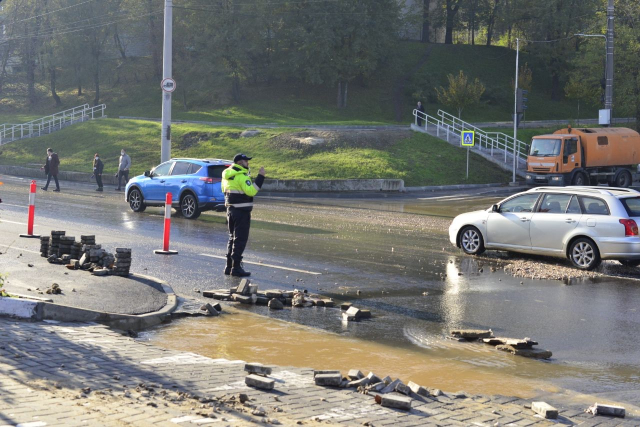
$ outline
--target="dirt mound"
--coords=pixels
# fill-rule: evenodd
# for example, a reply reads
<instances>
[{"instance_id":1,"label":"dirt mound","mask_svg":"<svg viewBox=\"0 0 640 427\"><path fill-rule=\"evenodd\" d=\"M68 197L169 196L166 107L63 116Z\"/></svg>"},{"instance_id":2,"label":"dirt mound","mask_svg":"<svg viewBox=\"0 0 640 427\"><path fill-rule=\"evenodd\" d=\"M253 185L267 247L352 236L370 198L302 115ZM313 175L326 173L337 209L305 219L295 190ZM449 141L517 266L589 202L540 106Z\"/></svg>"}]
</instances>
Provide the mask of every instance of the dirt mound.
<instances>
[{"instance_id":1,"label":"dirt mound","mask_svg":"<svg viewBox=\"0 0 640 427\"><path fill-rule=\"evenodd\" d=\"M239 132L200 132L194 131L184 134L181 138L177 139L176 144L177 148L183 150L197 145L201 142L222 137L228 137L233 139L237 139L241 136Z\"/></svg>"},{"instance_id":2,"label":"dirt mound","mask_svg":"<svg viewBox=\"0 0 640 427\"><path fill-rule=\"evenodd\" d=\"M399 141L410 137L410 131L384 130L319 130L317 131L308 131L283 133L272 138L271 142L275 148L309 151L328 151L336 148L345 147L370 148L386 148L393 145Z\"/></svg>"}]
</instances>

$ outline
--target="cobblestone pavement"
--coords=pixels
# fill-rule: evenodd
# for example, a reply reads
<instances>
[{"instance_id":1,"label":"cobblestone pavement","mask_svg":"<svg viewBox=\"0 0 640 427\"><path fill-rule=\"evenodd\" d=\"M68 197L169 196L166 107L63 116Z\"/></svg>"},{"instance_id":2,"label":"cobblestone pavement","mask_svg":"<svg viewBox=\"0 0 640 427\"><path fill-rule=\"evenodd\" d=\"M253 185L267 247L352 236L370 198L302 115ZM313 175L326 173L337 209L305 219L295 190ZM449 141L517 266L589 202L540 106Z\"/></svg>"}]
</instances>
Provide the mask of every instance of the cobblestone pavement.
<instances>
[{"instance_id":1,"label":"cobblestone pavement","mask_svg":"<svg viewBox=\"0 0 640 427\"><path fill-rule=\"evenodd\" d=\"M392 425L397 426L452 425L459 426L552 425L551 421L534 416L533 412L525 407L530 401L504 396L475 396L456 397L452 394L426 399L415 396L411 411L389 409L376 405L373 396L359 393L353 389L326 388L314 386L312 369L274 367L271 377L276 380L275 390L263 391L247 387L244 382L244 362L209 358L193 354L164 349L136 341L104 326L91 324L31 323L0 318L0 425L35 427L50 425L137 425L248 425L256 423L291 425ZM595 417L585 414L582 407L555 406L560 410L559 423L588 426L638 425L638 420ZM249 400L240 403L240 393L245 393Z\"/></svg>"}]
</instances>

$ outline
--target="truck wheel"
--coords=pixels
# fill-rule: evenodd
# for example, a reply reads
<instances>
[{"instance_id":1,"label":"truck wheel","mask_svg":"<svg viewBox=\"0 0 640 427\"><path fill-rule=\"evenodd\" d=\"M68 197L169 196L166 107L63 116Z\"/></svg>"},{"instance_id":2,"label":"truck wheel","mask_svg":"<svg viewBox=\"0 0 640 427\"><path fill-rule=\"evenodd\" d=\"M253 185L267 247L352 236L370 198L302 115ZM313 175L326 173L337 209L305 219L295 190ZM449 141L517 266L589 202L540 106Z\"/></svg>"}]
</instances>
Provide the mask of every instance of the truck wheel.
<instances>
[{"instance_id":1,"label":"truck wheel","mask_svg":"<svg viewBox=\"0 0 640 427\"><path fill-rule=\"evenodd\" d=\"M625 170L620 172L619 172L615 179L615 186L617 187L626 188L630 186L632 181L632 177L629 171Z\"/></svg>"},{"instance_id":2,"label":"truck wheel","mask_svg":"<svg viewBox=\"0 0 640 427\"><path fill-rule=\"evenodd\" d=\"M571 184L575 186L583 186L588 185L588 179L584 173L582 172L578 172L573 176Z\"/></svg>"}]
</instances>

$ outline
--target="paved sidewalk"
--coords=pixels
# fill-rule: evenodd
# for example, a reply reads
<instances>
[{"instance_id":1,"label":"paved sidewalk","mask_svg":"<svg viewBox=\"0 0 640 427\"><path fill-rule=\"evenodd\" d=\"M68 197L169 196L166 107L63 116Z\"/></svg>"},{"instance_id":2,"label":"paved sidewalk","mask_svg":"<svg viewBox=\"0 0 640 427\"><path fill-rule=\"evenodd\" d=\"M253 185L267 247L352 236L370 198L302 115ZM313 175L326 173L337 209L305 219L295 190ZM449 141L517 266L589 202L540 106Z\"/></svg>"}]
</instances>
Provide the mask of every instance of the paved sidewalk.
<instances>
[{"instance_id":1,"label":"paved sidewalk","mask_svg":"<svg viewBox=\"0 0 640 427\"><path fill-rule=\"evenodd\" d=\"M247 387L244 382L243 362L209 358L190 353L167 350L136 341L100 325L80 324L31 323L0 318L0 425L22 425L34 427L49 425L164 425L247 425L258 423L293 425L301 424L308 425L324 424L384 426L465 425L491 426L500 425L552 425L551 421L540 419L524 406L531 401L501 396L469 396L456 398L447 394L422 401L415 399L410 412L385 408L374 403L373 396L361 394L353 389L326 388L314 386L311 369L275 367L272 376L276 381L275 391L261 391ZM637 425L639 420L596 417L585 414L582 407L559 406L562 423L588 426L603 425ZM250 399L242 404L238 400L239 393L245 393Z\"/></svg>"}]
</instances>

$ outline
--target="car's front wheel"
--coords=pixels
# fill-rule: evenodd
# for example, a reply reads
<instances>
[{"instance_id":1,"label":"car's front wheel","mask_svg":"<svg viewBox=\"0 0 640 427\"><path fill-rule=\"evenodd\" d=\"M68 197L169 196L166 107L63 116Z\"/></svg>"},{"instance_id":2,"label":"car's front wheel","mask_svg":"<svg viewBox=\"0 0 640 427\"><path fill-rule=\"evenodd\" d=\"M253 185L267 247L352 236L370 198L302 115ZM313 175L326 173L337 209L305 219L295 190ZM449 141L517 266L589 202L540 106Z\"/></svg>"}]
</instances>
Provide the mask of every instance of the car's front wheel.
<instances>
[{"instance_id":1,"label":"car's front wheel","mask_svg":"<svg viewBox=\"0 0 640 427\"><path fill-rule=\"evenodd\" d=\"M460 246L466 254L474 255L478 255L484 252L485 250L483 238L479 230L475 227L471 226L466 226L468 227L463 228L460 234Z\"/></svg>"},{"instance_id":2,"label":"car's front wheel","mask_svg":"<svg viewBox=\"0 0 640 427\"><path fill-rule=\"evenodd\" d=\"M182 198L180 204L180 211L183 217L187 219L195 219L199 217L201 212L200 211L197 200L193 194L187 192Z\"/></svg>"},{"instance_id":3,"label":"car's front wheel","mask_svg":"<svg viewBox=\"0 0 640 427\"><path fill-rule=\"evenodd\" d=\"M577 238L570 246L568 255L570 260L574 267L583 270L592 270L598 267L601 262L599 251L595 243L590 238Z\"/></svg>"},{"instance_id":4,"label":"car's front wheel","mask_svg":"<svg viewBox=\"0 0 640 427\"><path fill-rule=\"evenodd\" d=\"M640 260L618 260L623 266L632 267L636 267L640 265Z\"/></svg>"},{"instance_id":5,"label":"car's front wheel","mask_svg":"<svg viewBox=\"0 0 640 427\"><path fill-rule=\"evenodd\" d=\"M135 212L142 212L146 209L146 205L144 202L142 194L140 190L135 188L130 191L128 201L129 199L129 204L131 209Z\"/></svg>"}]
</instances>

